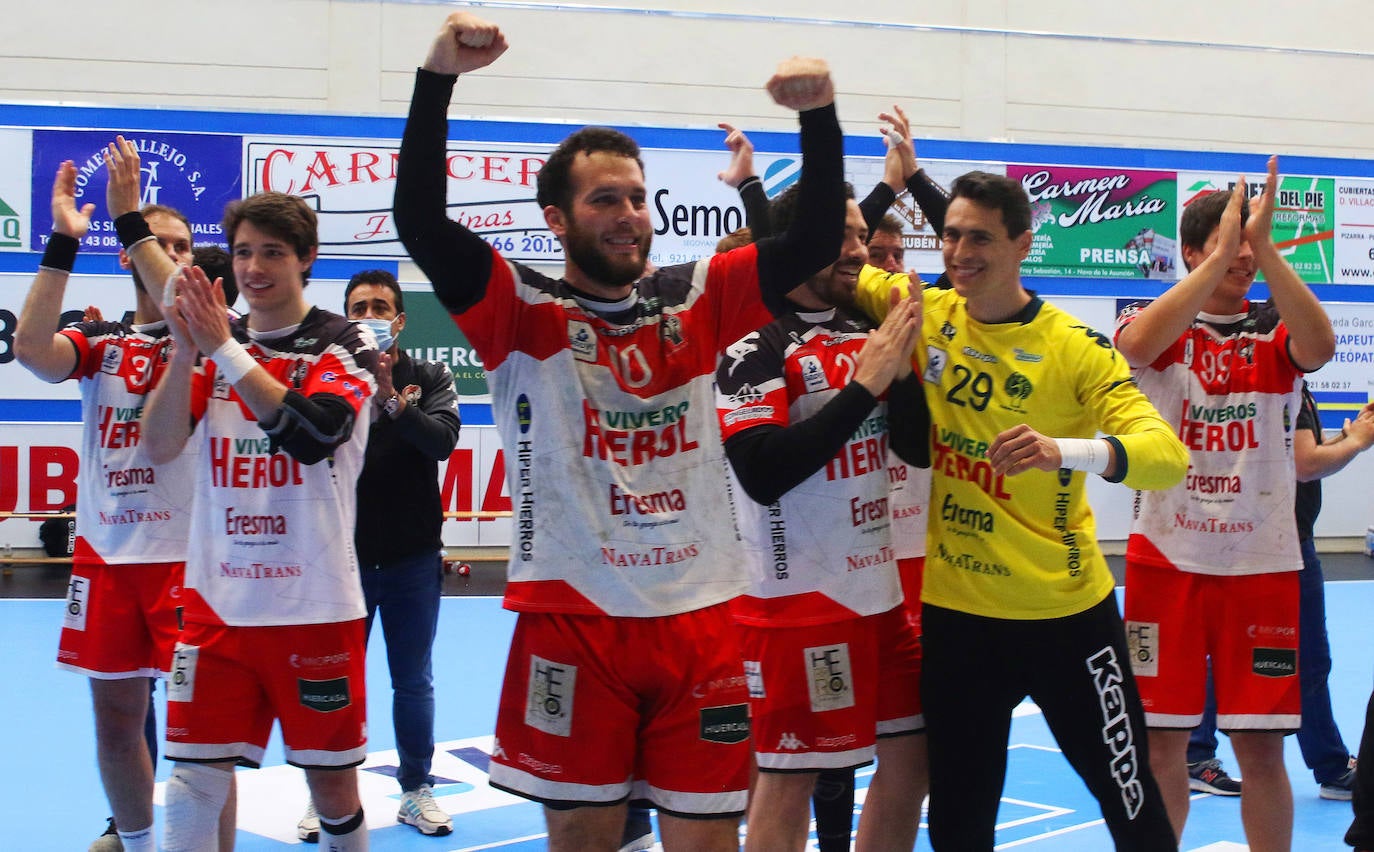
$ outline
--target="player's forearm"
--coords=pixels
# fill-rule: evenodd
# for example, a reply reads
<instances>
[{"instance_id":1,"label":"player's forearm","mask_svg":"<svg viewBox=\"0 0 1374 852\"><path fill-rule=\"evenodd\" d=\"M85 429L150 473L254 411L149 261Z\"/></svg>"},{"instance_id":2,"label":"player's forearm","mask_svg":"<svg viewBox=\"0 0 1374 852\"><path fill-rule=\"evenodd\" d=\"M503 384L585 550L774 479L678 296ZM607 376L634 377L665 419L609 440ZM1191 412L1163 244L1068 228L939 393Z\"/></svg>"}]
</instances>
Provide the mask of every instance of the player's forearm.
<instances>
[{"instance_id":1,"label":"player's forearm","mask_svg":"<svg viewBox=\"0 0 1374 852\"><path fill-rule=\"evenodd\" d=\"M40 267L27 294L24 305L16 322L14 337L14 356L25 368L44 381L57 382L69 378L76 366L76 350L72 343L56 333L61 314L61 308L69 275L67 271Z\"/></svg>"},{"instance_id":2,"label":"player's forearm","mask_svg":"<svg viewBox=\"0 0 1374 852\"><path fill-rule=\"evenodd\" d=\"M1227 262L1215 252L1145 308L1117 334L1116 346L1131 367L1144 367L1154 362L1192 323L1225 274Z\"/></svg>"},{"instance_id":3,"label":"player's forearm","mask_svg":"<svg viewBox=\"0 0 1374 852\"><path fill-rule=\"evenodd\" d=\"M451 313L459 313L481 299L495 257L487 243L468 229L448 218L446 154L447 124L446 111L456 77L418 69L414 92L398 158L394 218L399 238L413 260L431 282L439 299Z\"/></svg>"},{"instance_id":4,"label":"player's forearm","mask_svg":"<svg viewBox=\"0 0 1374 852\"><path fill-rule=\"evenodd\" d=\"M1315 295L1273 245L1256 247L1254 252L1257 263L1269 286L1271 297L1289 332L1289 351L1296 365L1306 372L1313 372L1328 362L1335 353L1335 335L1328 316Z\"/></svg>"},{"instance_id":5,"label":"player's forearm","mask_svg":"<svg viewBox=\"0 0 1374 852\"><path fill-rule=\"evenodd\" d=\"M148 396L141 418L141 436L149 458L156 464L164 464L176 458L182 451L191 434L193 425L190 410L191 385L195 362L193 358L174 354L158 385Z\"/></svg>"},{"instance_id":6,"label":"player's forearm","mask_svg":"<svg viewBox=\"0 0 1374 852\"><path fill-rule=\"evenodd\" d=\"M1156 415L1156 421L1136 432L1111 436L1117 443L1113 467L1106 477L1111 481L1118 481L1133 489L1142 490L1156 490L1170 488L1182 481L1189 465L1189 452L1165 421Z\"/></svg>"}]
</instances>

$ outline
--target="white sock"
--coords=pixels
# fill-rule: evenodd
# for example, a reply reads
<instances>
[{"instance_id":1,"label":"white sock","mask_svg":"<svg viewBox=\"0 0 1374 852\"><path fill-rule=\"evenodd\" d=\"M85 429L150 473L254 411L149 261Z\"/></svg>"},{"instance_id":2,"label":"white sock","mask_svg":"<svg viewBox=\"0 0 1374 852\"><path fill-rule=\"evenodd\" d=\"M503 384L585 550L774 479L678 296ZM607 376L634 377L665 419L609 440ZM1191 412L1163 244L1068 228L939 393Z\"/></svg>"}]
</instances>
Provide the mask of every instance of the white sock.
<instances>
[{"instance_id":1,"label":"white sock","mask_svg":"<svg viewBox=\"0 0 1374 852\"><path fill-rule=\"evenodd\" d=\"M155 843L153 825L139 831L127 832L117 829L117 834L120 839L125 852L157 852Z\"/></svg>"},{"instance_id":2,"label":"white sock","mask_svg":"<svg viewBox=\"0 0 1374 852\"><path fill-rule=\"evenodd\" d=\"M232 771L195 763L177 762L167 788L164 835L164 852L218 852L218 819L227 797L233 775Z\"/></svg>"},{"instance_id":3,"label":"white sock","mask_svg":"<svg viewBox=\"0 0 1374 852\"><path fill-rule=\"evenodd\" d=\"M367 827L361 809L356 815L340 819L332 819L320 815L321 831L319 842L321 852L366 852L369 848L369 839ZM342 830L345 833L334 833Z\"/></svg>"}]
</instances>

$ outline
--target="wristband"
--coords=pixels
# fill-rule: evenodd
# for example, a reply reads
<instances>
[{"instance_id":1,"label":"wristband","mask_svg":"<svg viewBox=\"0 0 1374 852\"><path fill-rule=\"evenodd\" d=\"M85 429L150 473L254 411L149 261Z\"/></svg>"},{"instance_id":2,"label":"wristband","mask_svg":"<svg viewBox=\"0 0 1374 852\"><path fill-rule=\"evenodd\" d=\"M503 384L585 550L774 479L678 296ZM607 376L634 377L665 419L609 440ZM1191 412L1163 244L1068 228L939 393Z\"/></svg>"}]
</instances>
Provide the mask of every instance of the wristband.
<instances>
[{"instance_id":1,"label":"wristband","mask_svg":"<svg viewBox=\"0 0 1374 852\"><path fill-rule=\"evenodd\" d=\"M126 252L138 243L146 239L152 239L154 236L142 213L135 210L115 218L114 224L120 243Z\"/></svg>"},{"instance_id":2,"label":"wristband","mask_svg":"<svg viewBox=\"0 0 1374 852\"><path fill-rule=\"evenodd\" d=\"M1083 471L1100 475L1106 472L1110 459L1106 442L1098 439L1055 438L1055 442L1061 454L1061 468Z\"/></svg>"},{"instance_id":3,"label":"wristband","mask_svg":"<svg viewBox=\"0 0 1374 852\"><path fill-rule=\"evenodd\" d=\"M79 246L79 240L69 235L55 232L50 235L39 267L62 272L71 272L74 266L74 262Z\"/></svg>"},{"instance_id":4,"label":"wristband","mask_svg":"<svg viewBox=\"0 0 1374 852\"><path fill-rule=\"evenodd\" d=\"M216 364L220 372L230 384L236 384L257 365L256 360L235 340L231 337L218 347L210 357Z\"/></svg>"}]
</instances>

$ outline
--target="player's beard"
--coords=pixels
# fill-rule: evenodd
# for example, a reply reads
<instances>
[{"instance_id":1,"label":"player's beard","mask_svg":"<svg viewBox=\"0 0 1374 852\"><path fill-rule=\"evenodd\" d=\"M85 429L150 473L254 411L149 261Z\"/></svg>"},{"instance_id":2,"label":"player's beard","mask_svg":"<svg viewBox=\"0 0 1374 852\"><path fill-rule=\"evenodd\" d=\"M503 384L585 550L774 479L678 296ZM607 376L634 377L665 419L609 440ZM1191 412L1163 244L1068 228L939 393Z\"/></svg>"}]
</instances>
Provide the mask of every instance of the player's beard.
<instances>
[{"instance_id":1,"label":"player's beard","mask_svg":"<svg viewBox=\"0 0 1374 852\"><path fill-rule=\"evenodd\" d=\"M600 247L600 237L580 227L574 223L570 223L565 234L565 249L570 260L593 281L609 287L619 287L633 283L643 277L652 237L652 229L639 234L638 251L635 256L613 257L605 254Z\"/></svg>"}]
</instances>

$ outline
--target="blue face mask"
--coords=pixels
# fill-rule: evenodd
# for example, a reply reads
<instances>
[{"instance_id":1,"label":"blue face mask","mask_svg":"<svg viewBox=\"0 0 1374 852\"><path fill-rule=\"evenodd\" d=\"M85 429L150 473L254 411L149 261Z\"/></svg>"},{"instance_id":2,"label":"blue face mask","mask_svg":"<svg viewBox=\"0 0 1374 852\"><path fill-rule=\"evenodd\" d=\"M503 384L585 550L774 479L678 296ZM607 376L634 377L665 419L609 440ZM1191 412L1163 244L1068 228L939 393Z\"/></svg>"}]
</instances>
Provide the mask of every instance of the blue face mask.
<instances>
[{"instance_id":1,"label":"blue face mask","mask_svg":"<svg viewBox=\"0 0 1374 852\"><path fill-rule=\"evenodd\" d=\"M376 337L379 350L384 352L389 350L395 341L392 331L392 321L376 318L364 318L355 321L371 329Z\"/></svg>"}]
</instances>

